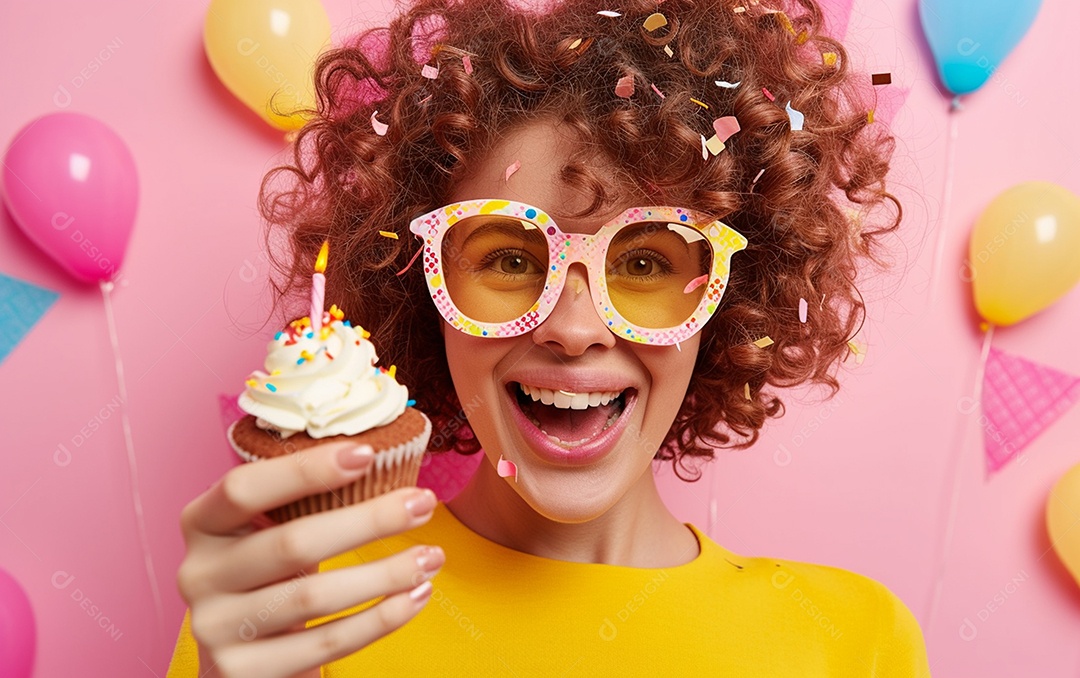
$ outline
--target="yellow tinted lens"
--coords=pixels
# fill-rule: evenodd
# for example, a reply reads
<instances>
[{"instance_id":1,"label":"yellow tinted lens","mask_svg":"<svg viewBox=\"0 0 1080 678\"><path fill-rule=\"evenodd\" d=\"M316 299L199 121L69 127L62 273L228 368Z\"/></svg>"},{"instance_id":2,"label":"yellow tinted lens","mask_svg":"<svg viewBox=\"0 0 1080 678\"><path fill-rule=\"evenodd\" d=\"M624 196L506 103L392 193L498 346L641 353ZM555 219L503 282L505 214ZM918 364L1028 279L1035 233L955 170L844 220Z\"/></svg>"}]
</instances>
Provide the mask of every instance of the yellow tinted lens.
<instances>
[{"instance_id":1,"label":"yellow tinted lens","mask_svg":"<svg viewBox=\"0 0 1080 678\"><path fill-rule=\"evenodd\" d=\"M537 302L544 288L548 266L548 244L539 226L528 221L499 215L480 215L463 218L448 229L444 236L441 257L447 292L454 303L463 314L478 322L497 323L512 321L522 316Z\"/></svg>"},{"instance_id":2,"label":"yellow tinted lens","mask_svg":"<svg viewBox=\"0 0 1080 678\"><path fill-rule=\"evenodd\" d=\"M609 296L616 310L628 321L643 328L662 329L680 326L691 317L705 293L713 259L711 244L696 228L681 224L662 222L643 222L624 226L612 240L606 256L606 279Z\"/></svg>"}]
</instances>

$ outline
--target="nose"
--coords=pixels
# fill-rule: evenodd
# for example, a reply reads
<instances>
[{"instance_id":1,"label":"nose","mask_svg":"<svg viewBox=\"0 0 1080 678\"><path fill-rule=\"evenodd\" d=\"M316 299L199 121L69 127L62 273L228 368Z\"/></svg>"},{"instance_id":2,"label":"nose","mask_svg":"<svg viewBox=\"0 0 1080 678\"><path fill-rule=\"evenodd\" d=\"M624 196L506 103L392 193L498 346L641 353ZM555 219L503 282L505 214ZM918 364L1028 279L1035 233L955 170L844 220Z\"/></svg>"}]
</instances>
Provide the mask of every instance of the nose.
<instances>
[{"instance_id":1,"label":"nose","mask_svg":"<svg viewBox=\"0 0 1080 678\"><path fill-rule=\"evenodd\" d=\"M569 268L563 289L549 317L533 331L533 340L537 345L545 346L558 353L570 356L580 356L593 346L614 347L617 339L597 313L592 301L587 271L582 263L574 263Z\"/></svg>"}]
</instances>

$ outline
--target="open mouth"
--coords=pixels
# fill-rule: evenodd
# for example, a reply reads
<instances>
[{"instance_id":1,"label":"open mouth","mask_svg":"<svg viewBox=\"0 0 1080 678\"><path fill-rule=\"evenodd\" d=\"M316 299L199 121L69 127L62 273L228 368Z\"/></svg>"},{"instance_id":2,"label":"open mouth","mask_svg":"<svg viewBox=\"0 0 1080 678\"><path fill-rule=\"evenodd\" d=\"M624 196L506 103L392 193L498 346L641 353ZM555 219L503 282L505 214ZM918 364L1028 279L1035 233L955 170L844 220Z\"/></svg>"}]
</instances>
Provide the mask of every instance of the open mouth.
<instances>
[{"instance_id":1,"label":"open mouth","mask_svg":"<svg viewBox=\"0 0 1080 678\"><path fill-rule=\"evenodd\" d=\"M508 386L520 410L530 422L553 442L564 448L579 446L596 438L617 421L626 408L627 400L635 391L631 388L615 391L575 392L549 389L512 381Z\"/></svg>"}]
</instances>

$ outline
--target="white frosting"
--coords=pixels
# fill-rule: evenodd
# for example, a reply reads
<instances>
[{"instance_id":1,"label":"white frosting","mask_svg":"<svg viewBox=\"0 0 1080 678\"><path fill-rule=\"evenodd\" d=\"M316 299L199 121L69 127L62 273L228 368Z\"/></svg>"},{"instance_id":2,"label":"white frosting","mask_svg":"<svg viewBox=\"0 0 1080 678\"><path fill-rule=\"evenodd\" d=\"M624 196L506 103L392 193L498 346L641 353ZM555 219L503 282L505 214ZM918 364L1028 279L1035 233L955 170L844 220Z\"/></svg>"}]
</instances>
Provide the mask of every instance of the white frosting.
<instances>
[{"instance_id":1,"label":"white frosting","mask_svg":"<svg viewBox=\"0 0 1080 678\"><path fill-rule=\"evenodd\" d=\"M251 373L245 392L238 399L239 407L255 417L258 427L278 431L283 438L304 430L313 438L356 434L391 422L405 411L409 391L386 372L374 367L378 359L372 343L364 338L362 328L349 326L337 319L324 328L329 330L325 339L310 329L279 332L269 345L264 370ZM313 357L306 360L302 353Z\"/></svg>"}]
</instances>

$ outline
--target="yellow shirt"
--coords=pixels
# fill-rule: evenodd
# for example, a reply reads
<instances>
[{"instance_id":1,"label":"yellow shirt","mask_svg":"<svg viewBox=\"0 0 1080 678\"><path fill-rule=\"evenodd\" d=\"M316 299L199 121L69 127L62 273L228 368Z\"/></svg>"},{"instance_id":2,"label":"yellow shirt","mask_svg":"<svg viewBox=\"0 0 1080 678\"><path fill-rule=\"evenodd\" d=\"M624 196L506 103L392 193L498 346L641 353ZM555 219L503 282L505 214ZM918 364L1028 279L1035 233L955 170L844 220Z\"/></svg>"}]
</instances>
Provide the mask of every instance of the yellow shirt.
<instances>
[{"instance_id":1,"label":"yellow shirt","mask_svg":"<svg viewBox=\"0 0 1080 678\"><path fill-rule=\"evenodd\" d=\"M437 544L445 550L446 564L433 581L434 591L426 607L403 627L358 652L322 667L324 678L380 676L660 676L876 676L880 678L930 676L920 626L903 602L876 580L833 567L760 557L743 557L724 549L688 523L702 549L697 559L680 566L652 569L552 560L509 549L473 533L440 502L428 524L321 562L320 572L368 562L418 544ZM198 649L190 633L188 612L183 622L167 678L198 677ZM368 607L372 602L307 623L309 627Z\"/></svg>"}]
</instances>

